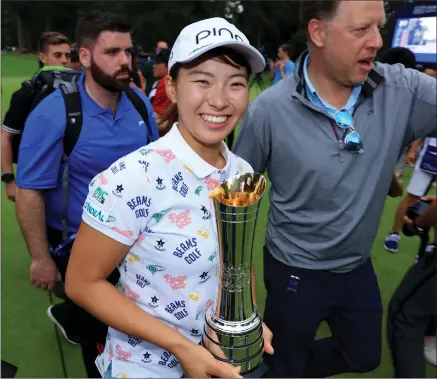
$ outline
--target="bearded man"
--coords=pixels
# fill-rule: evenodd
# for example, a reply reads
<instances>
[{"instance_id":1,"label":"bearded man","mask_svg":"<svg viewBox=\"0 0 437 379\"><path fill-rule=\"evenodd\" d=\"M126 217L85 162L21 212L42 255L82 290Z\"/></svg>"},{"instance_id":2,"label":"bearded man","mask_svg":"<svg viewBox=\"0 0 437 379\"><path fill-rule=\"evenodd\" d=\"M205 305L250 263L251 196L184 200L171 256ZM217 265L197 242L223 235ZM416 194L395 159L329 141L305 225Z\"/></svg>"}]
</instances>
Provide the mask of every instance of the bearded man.
<instances>
[{"instance_id":1,"label":"bearded man","mask_svg":"<svg viewBox=\"0 0 437 379\"><path fill-rule=\"evenodd\" d=\"M57 90L42 100L29 116L26 122L20 147L16 182L17 186L16 201L18 219L31 255L30 280L33 285L44 290L51 290L56 279L58 269L64 281L72 244L81 222L81 216L90 181L120 158L145 145L152 139L159 137L151 103L141 91L134 89L136 99L145 104L143 118L126 93L129 89L132 76L132 50L131 26L116 14L93 12L79 21L76 30L76 39L80 62L84 70L76 86L80 95L82 124L77 142L66 160L64 146L67 122L75 123L77 116L69 114L67 118L63 92ZM78 333L88 377L101 377L94 362L98 354L98 344L104 344L108 328L71 301L49 307L48 314L66 337ZM120 198L124 187L129 184L120 182L115 190ZM113 272L108 279L114 286L118 279L118 273ZM105 204L105 192L95 196L97 202ZM120 163L112 169L120 172L126 168Z\"/></svg>"}]
</instances>

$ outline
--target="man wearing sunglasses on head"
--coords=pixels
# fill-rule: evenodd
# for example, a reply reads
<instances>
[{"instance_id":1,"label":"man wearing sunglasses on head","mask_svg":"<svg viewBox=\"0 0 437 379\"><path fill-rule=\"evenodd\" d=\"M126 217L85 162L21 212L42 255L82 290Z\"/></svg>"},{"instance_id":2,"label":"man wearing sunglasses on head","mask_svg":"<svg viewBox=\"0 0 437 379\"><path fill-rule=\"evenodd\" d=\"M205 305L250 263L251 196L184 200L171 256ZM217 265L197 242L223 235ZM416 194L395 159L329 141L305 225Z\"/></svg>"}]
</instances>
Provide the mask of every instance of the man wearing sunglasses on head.
<instances>
[{"instance_id":1,"label":"man wearing sunglasses on head","mask_svg":"<svg viewBox=\"0 0 437 379\"><path fill-rule=\"evenodd\" d=\"M264 258L264 278L267 294L264 317L267 324L272 326L274 355L264 357L270 368L269 377L323 377L350 372L368 372L378 367L381 357L382 304L376 276L370 259L372 247L396 163L402 149L414 140L436 132L436 81L427 75L401 66L372 62L382 45L380 29L385 23L384 1L314 1L306 0L301 3L301 22L308 35L308 48L297 61L295 74L263 92L252 104L243 120L239 137L233 150L251 164L255 172L267 172L271 181L270 202ZM332 337L315 340L316 331L323 320L328 322Z\"/></svg>"}]
</instances>

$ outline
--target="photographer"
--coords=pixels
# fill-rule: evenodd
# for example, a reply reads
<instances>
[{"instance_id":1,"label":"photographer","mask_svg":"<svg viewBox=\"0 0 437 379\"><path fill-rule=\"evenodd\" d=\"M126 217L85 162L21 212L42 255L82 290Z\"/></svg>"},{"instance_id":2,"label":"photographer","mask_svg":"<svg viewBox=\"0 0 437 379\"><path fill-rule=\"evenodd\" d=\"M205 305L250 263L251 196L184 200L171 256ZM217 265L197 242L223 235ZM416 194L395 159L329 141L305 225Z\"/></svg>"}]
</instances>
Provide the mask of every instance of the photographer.
<instances>
[{"instance_id":1,"label":"photographer","mask_svg":"<svg viewBox=\"0 0 437 379\"><path fill-rule=\"evenodd\" d=\"M387 323L387 329L388 341L391 351L395 373L395 377L425 377L424 339L428 335L436 335L436 309L435 305L436 293L436 252L435 244L427 247L416 264L409 269L390 301ZM437 224L436 206L437 202L435 196L423 197L421 202L411 205L404 219L404 226L403 231L406 236L418 235L424 241L431 226ZM422 241L420 250L425 250L425 245Z\"/></svg>"}]
</instances>

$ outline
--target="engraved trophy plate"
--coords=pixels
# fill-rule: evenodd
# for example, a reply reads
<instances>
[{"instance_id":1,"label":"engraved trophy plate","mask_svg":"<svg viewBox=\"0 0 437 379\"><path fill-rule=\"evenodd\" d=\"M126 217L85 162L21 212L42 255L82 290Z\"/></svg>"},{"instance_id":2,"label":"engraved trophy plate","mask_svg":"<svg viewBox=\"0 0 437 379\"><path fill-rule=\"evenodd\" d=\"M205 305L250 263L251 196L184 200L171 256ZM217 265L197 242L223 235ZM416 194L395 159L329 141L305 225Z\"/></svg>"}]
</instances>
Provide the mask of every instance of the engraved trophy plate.
<instances>
[{"instance_id":1,"label":"engraved trophy plate","mask_svg":"<svg viewBox=\"0 0 437 379\"><path fill-rule=\"evenodd\" d=\"M255 173L248 173L233 177L214 190L209 196L214 201L214 205L217 229L219 256L219 288L215 305L207 310L205 328L201 343L218 359L241 367L240 375L247 377L257 374L256 378L262 376L263 348L262 322L258 311L253 304L251 272L253 246L260 201L265 191L267 181L263 175Z\"/></svg>"}]
</instances>

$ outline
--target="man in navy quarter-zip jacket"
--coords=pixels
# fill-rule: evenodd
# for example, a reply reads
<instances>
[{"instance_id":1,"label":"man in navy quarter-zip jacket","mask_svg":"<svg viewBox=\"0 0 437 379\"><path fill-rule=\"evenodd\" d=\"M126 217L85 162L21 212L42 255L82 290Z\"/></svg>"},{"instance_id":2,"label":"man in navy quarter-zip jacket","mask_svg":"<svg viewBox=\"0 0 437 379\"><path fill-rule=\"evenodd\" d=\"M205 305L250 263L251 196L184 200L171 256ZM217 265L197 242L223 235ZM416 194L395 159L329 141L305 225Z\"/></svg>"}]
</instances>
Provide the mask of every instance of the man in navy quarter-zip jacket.
<instances>
[{"instance_id":1,"label":"man in navy quarter-zip jacket","mask_svg":"<svg viewBox=\"0 0 437 379\"><path fill-rule=\"evenodd\" d=\"M316 1L306 0L301 3L301 21L308 35L308 51L304 52L296 63L296 73L263 92L249 107L233 151L251 164L255 172L267 172L271 181L270 202L264 258L264 279L267 292L264 320L272 328L274 355L264 357L270 368L268 377L323 377L350 372L367 372L377 368L381 358L382 303L376 275L371 260L371 250L392 178L392 174L401 150L413 141L436 132L436 80L427 75L401 66L372 62L382 45L380 29L385 23L384 1ZM315 340L316 330L324 319L328 322L332 337Z\"/></svg>"}]
</instances>

